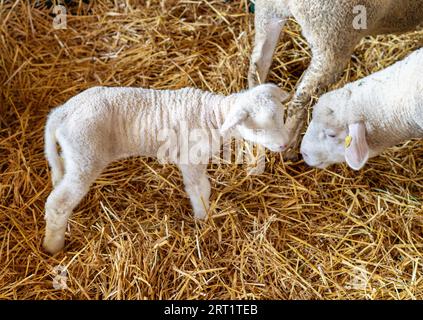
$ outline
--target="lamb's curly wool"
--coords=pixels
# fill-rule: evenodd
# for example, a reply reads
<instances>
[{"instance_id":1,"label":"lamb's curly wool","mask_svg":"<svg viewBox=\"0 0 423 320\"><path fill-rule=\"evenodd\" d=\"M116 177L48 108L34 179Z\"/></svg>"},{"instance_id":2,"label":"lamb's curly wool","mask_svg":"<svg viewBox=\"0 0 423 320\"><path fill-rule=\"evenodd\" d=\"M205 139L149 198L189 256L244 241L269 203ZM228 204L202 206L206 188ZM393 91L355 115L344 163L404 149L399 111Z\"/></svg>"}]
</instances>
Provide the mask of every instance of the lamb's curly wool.
<instances>
[{"instance_id":1,"label":"lamb's curly wool","mask_svg":"<svg viewBox=\"0 0 423 320\"><path fill-rule=\"evenodd\" d=\"M174 91L160 91L128 87L118 88L95 87L85 91L69 100L66 105L58 108L52 112L49 118L51 122L55 121L59 124L66 118L70 123L74 118L78 122L60 130L65 136L72 136L76 143L94 137L89 143L93 141L111 141L103 153L112 158L119 156L123 157L141 154L154 157L160 144L155 133L164 128L174 128L184 121L192 129L200 127L215 129L222 125L222 113L226 113L226 108L230 107L224 101L226 97L205 92L191 88ZM85 123L86 129L81 132L80 123Z\"/></svg>"},{"instance_id":2,"label":"lamb's curly wool","mask_svg":"<svg viewBox=\"0 0 423 320\"><path fill-rule=\"evenodd\" d=\"M423 0L319 0L257 0L255 23L256 28L255 45L253 50L248 78L250 87L266 80L276 46L282 29L289 16L293 16L302 27L302 32L312 49L312 62L297 87L295 94L288 107L287 127L290 133L290 140L293 145L298 143L300 133L305 122L306 106L315 90L322 90L335 81L338 76L344 69L355 47L364 36L372 35L410 31L423 22Z\"/></svg>"},{"instance_id":3,"label":"lamb's curly wool","mask_svg":"<svg viewBox=\"0 0 423 320\"><path fill-rule=\"evenodd\" d=\"M283 106L281 102L287 94L276 86L267 84L228 97L190 88L175 90L151 90L139 88L117 88L95 87L87 90L72 98L68 102L52 111L48 118L45 133L45 153L51 167L54 189L46 201L46 217L47 223L44 247L50 252L55 253L64 246L64 234L68 219L72 211L88 191L90 186L105 167L112 161L129 156L158 156L163 147L173 155L168 160L177 164L182 173L186 191L189 194L196 218L205 218L209 205L210 185L206 172L208 160L212 155L220 150L220 134L225 134L232 129L244 139L260 144L274 151L281 151L286 147L287 136L283 127ZM171 132L176 136L183 133L182 139L191 139L191 132L200 131L205 140L198 139L194 144L200 143L203 154L203 160L191 160L188 148L182 141L172 140ZM64 165L58 155L56 141L61 146Z\"/></svg>"},{"instance_id":4,"label":"lamb's curly wool","mask_svg":"<svg viewBox=\"0 0 423 320\"><path fill-rule=\"evenodd\" d=\"M348 134L352 135L351 125L362 123L364 148L368 148L368 156L376 156L386 149L404 141L415 138L423 138L423 49L419 49L403 60L383 70L373 74L363 79L349 84L340 89L328 93L322 96L314 109L313 118L303 140L301 150L306 161L309 165L322 167L345 160L347 150L343 141ZM363 166L367 159L363 159Z\"/></svg>"}]
</instances>

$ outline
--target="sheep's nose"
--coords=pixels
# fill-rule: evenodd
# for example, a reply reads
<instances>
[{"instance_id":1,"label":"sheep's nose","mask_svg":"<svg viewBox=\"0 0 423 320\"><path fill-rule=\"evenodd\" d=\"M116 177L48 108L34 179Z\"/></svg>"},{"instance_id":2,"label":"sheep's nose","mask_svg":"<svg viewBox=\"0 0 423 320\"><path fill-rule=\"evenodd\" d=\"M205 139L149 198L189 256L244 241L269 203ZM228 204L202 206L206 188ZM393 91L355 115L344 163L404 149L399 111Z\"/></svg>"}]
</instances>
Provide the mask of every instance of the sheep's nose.
<instances>
[{"instance_id":1,"label":"sheep's nose","mask_svg":"<svg viewBox=\"0 0 423 320\"><path fill-rule=\"evenodd\" d=\"M304 159L305 159L309 158L308 154L304 152L301 152Z\"/></svg>"},{"instance_id":2,"label":"sheep's nose","mask_svg":"<svg viewBox=\"0 0 423 320\"><path fill-rule=\"evenodd\" d=\"M285 145L281 145L280 148L283 152L285 150L287 146Z\"/></svg>"}]
</instances>

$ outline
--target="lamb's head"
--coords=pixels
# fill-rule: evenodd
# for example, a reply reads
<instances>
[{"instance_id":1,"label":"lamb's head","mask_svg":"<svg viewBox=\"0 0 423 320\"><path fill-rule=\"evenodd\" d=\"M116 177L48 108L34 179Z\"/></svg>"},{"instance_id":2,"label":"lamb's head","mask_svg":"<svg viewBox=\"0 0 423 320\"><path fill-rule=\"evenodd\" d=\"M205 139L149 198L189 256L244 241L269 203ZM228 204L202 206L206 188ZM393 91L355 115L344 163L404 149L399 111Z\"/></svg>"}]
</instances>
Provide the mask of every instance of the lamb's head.
<instances>
[{"instance_id":1,"label":"lamb's head","mask_svg":"<svg viewBox=\"0 0 423 320\"><path fill-rule=\"evenodd\" d=\"M351 92L347 89L341 89L327 93L322 96L314 107L313 118L302 141L301 152L306 163L311 166L321 168L325 168L332 164L346 162L353 170L359 170L364 166L372 152L370 149L366 139L366 126L364 121L354 116L350 102Z\"/></svg>"},{"instance_id":2,"label":"lamb's head","mask_svg":"<svg viewBox=\"0 0 423 320\"><path fill-rule=\"evenodd\" d=\"M226 116L225 120L220 130L222 135L226 135L229 131L233 130L235 135L249 141L263 146L274 152L281 152L286 148L288 140L288 135L284 125L283 117L284 113L283 101L287 100L288 94L277 86L272 84L265 84L253 88L238 94L236 94L234 102Z\"/></svg>"}]
</instances>

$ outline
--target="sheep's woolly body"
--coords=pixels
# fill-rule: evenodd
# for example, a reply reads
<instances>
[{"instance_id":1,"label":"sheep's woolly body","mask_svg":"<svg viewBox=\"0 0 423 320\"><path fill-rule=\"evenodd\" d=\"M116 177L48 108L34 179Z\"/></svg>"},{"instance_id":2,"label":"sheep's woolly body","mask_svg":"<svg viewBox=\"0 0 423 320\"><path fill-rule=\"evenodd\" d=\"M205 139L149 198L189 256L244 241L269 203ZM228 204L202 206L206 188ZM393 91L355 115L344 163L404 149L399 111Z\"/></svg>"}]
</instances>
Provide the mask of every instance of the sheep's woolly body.
<instances>
[{"instance_id":1,"label":"sheep's woolly body","mask_svg":"<svg viewBox=\"0 0 423 320\"><path fill-rule=\"evenodd\" d=\"M333 41L340 41L344 43L349 47L349 43L356 41L357 36L376 35L386 33L406 32L412 30L421 23L423 22L423 0L338 0L334 1L318 0L274 0L272 1L264 1L266 6L284 6L288 8L291 15L295 17L298 22L304 29L303 33L307 40L311 39L317 42L324 40L328 35L343 35L348 37L340 39L330 39ZM361 11L355 8L365 8L367 28L354 28L354 21ZM321 47L328 44L320 43ZM279 9L272 9L276 13Z\"/></svg>"},{"instance_id":2,"label":"sheep's woolly body","mask_svg":"<svg viewBox=\"0 0 423 320\"><path fill-rule=\"evenodd\" d=\"M414 138L423 138L423 49L420 49L405 59L388 68L373 74L361 80L349 84L339 90L329 93L327 98L335 103L339 103L339 107L334 104L330 110L324 103L321 108L316 108L314 115L315 119L330 126L345 127L349 124L362 121L366 124L367 137L370 148L376 153L402 142Z\"/></svg>"},{"instance_id":3,"label":"sheep's woolly body","mask_svg":"<svg viewBox=\"0 0 423 320\"><path fill-rule=\"evenodd\" d=\"M196 218L205 218L208 210L211 187L206 171L208 161L213 153L220 152L220 135L234 128L243 138L262 145L274 151L282 151L286 144L286 134L283 128L283 107L281 103L286 94L274 85L263 85L253 89L227 97L191 88L176 90L152 90L137 88L115 88L97 87L89 89L70 99L67 103L51 112L47 122L45 133L45 153L51 167L54 189L46 201L46 216L47 224L44 246L48 252L55 253L63 247L67 221L72 211L88 191L90 186L105 167L114 160L131 156L164 156L172 162L176 163L182 173L186 191L190 198ZM202 156L195 162L191 161L190 144L189 140L194 132L207 139L194 142L202 144ZM56 142L61 146L64 164L59 157ZM167 145L166 151L173 155L160 154L161 148ZM171 140L170 133L177 140ZM178 141L178 136L186 141ZM188 140L188 146L182 147Z\"/></svg>"},{"instance_id":4,"label":"sheep's woolly body","mask_svg":"<svg viewBox=\"0 0 423 320\"><path fill-rule=\"evenodd\" d=\"M294 96L288 107L288 119L287 126L292 138L290 142L294 144L298 143L300 133L305 120L306 106L315 90L322 90L335 81L342 72L348 61L355 47L364 36L411 31L423 22L423 0L337 0L333 1L321 0L256 0L256 29L255 44L251 59L249 74L249 83L250 87L265 81L271 64L271 60L278 41L280 33L288 17L293 16L302 27L302 32L312 49L312 61L298 86ZM355 29L354 24L360 11L356 8L365 8L366 25Z\"/></svg>"},{"instance_id":5,"label":"sheep's woolly body","mask_svg":"<svg viewBox=\"0 0 423 320\"><path fill-rule=\"evenodd\" d=\"M108 145L101 144L107 149L102 151L103 156L109 156L112 160L123 157L140 155L149 156L156 156L158 149L163 142L158 140L158 133L164 129L178 130L178 126L183 122L187 125L187 129L207 129L211 131L219 128L222 124L224 115L230 107L233 97L226 97L191 88L176 90L165 90L161 91L137 88L116 88L94 87L72 98L63 106L53 111L50 115L50 119L61 117L59 131L64 130L61 134L72 139L75 143L89 139L86 143L91 144L96 141L108 141Z\"/></svg>"}]
</instances>

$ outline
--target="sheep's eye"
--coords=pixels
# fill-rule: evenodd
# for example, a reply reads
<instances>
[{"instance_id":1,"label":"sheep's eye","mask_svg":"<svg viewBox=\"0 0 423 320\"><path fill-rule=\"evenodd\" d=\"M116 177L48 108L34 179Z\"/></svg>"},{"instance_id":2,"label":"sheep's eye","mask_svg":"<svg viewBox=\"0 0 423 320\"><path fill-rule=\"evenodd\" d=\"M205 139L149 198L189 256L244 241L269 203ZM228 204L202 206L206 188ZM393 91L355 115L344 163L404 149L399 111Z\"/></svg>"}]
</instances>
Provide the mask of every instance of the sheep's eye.
<instances>
[{"instance_id":1,"label":"sheep's eye","mask_svg":"<svg viewBox=\"0 0 423 320\"><path fill-rule=\"evenodd\" d=\"M335 133L331 131L327 131L325 132L324 132L327 137L331 138L335 138L337 137L336 133Z\"/></svg>"}]
</instances>

